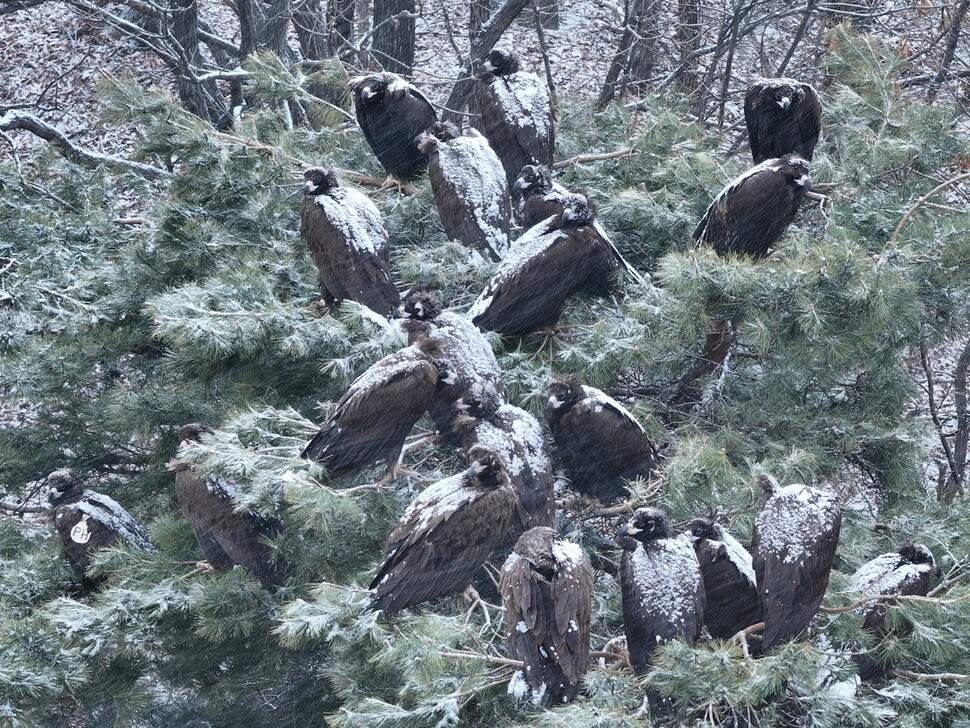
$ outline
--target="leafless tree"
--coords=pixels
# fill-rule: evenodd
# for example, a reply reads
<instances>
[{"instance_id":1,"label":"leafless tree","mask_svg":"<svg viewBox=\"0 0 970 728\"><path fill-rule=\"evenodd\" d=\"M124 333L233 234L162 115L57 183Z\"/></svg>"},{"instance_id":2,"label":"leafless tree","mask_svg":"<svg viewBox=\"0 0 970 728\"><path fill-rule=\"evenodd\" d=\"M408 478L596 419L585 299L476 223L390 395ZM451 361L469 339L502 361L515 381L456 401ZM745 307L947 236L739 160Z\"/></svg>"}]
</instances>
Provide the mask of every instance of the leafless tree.
<instances>
[{"instance_id":1,"label":"leafless tree","mask_svg":"<svg viewBox=\"0 0 970 728\"><path fill-rule=\"evenodd\" d=\"M415 0L374 0L374 27L372 52L380 66L387 71L410 77L414 65L415 43L415 20L417 16Z\"/></svg>"},{"instance_id":2,"label":"leafless tree","mask_svg":"<svg viewBox=\"0 0 970 728\"><path fill-rule=\"evenodd\" d=\"M658 48L660 7L664 4L657 0L626 0L624 6L624 31L616 54L611 64L597 102L598 108L603 108L616 96L626 90L639 90L644 88L654 69Z\"/></svg>"}]
</instances>

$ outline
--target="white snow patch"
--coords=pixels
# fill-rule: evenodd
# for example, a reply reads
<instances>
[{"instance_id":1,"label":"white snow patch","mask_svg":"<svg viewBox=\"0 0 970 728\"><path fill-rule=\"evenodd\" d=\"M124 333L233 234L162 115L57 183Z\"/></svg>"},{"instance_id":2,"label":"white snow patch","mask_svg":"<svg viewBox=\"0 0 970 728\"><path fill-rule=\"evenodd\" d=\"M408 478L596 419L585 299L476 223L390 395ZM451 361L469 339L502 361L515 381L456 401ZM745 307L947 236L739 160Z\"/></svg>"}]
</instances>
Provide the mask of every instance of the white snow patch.
<instances>
[{"instance_id":1,"label":"white snow patch","mask_svg":"<svg viewBox=\"0 0 970 728\"><path fill-rule=\"evenodd\" d=\"M479 492L472 488L466 487L463 482L464 473L460 473L432 484L417 496L408 507L402 519L402 523L406 523L417 517L417 522L413 530L418 531L425 531L433 521L441 519L446 520L461 508L475 500L479 496Z\"/></svg>"},{"instance_id":2,"label":"white snow patch","mask_svg":"<svg viewBox=\"0 0 970 728\"><path fill-rule=\"evenodd\" d=\"M780 489L773 495L759 512L756 519L756 526L760 540L759 549L765 553L770 553L787 563L801 562L811 552L818 540L820 533L831 531L840 514L840 508L834 495L802 484L793 484Z\"/></svg>"},{"instance_id":3,"label":"white snow patch","mask_svg":"<svg viewBox=\"0 0 970 728\"><path fill-rule=\"evenodd\" d=\"M896 552L881 555L862 565L853 575L850 588L864 596L899 593L905 585L918 580L929 571L935 569L935 565L903 563L902 557Z\"/></svg>"},{"instance_id":4,"label":"white snow patch","mask_svg":"<svg viewBox=\"0 0 970 728\"><path fill-rule=\"evenodd\" d=\"M700 568L692 545L687 538L679 537L652 541L645 546L641 542L630 554L636 587L640 597L640 606L665 615L671 623L681 629L686 629L688 619L695 617L697 592L701 579Z\"/></svg>"},{"instance_id":5,"label":"white snow patch","mask_svg":"<svg viewBox=\"0 0 970 728\"><path fill-rule=\"evenodd\" d=\"M490 86L505 111L508 123L523 128L531 126L535 128L537 136L541 139L547 139L551 132L549 125L551 121L551 106L547 86L534 73L520 71L509 75L496 78ZM535 160L538 164L544 160Z\"/></svg>"},{"instance_id":6,"label":"white snow patch","mask_svg":"<svg viewBox=\"0 0 970 728\"><path fill-rule=\"evenodd\" d=\"M86 515L90 518L102 524L109 529L116 532L121 539L148 551L154 551L155 547L149 540L141 525L118 503L108 496L85 489L79 501L58 507Z\"/></svg>"},{"instance_id":7,"label":"white snow patch","mask_svg":"<svg viewBox=\"0 0 970 728\"><path fill-rule=\"evenodd\" d=\"M756 587L756 578L750 553L720 524L714 524L715 531L718 535L718 540L710 542L717 548L719 544L724 546L728 559L749 582Z\"/></svg>"},{"instance_id":8,"label":"white snow patch","mask_svg":"<svg viewBox=\"0 0 970 728\"><path fill-rule=\"evenodd\" d=\"M629 411L618 402L600 390L595 388L583 385L583 389L585 397L598 405L595 411L601 411L602 407L606 406L615 410L623 417L631 422L642 432L644 432L644 428Z\"/></svg>"},{"instance_id":9,"label":"white snow patch","mask_svg":"<svg viewBox=\"0 0 970 728\"><path fill-rule=\"evenodd\" d=\"M344 396L345 398L350 396L359 394L400 374L413 370L419 366L428 362L427 357L415 346L408 346L383 358L374 364L358 377L350 386Z\"/></svg>"},{"instance_id":10,"label":"white snow patch","mask_svg":"<svg viewBox=\"0 0 970 728\"><path fill-rule=\"evenodd\" d=\"M502 372L490 344L470 320L450 310L438 315L431 324L428 336L441 338L445 342L444 354L467 384L473 381L484 380L501 391Z\"/></svg>"},{"instance_id":11,"label":"white snow patch","mask_svg":"<svg viewBox=\"0 0 970 728\"><path fill-rule=\"evenodd\" d=\"M345 235L350 245L358 251L381 255L388 247L388 237L379 210L367 196L355 189L344 187L335 187L326 193L314 196L315 202L322 210L332 225Z\"/></svg>"},{"instance_id":12,"label":"white snow patch","mask_svg":"<svg viewBox=\"0 0 970 728\"><path fill-rule=\"evenodd\" d=\"M508 694L517 700L523 700L529 692L529 686L525 679L523 670L516 670L508 686Z\"/></svg>"}]
</instances>

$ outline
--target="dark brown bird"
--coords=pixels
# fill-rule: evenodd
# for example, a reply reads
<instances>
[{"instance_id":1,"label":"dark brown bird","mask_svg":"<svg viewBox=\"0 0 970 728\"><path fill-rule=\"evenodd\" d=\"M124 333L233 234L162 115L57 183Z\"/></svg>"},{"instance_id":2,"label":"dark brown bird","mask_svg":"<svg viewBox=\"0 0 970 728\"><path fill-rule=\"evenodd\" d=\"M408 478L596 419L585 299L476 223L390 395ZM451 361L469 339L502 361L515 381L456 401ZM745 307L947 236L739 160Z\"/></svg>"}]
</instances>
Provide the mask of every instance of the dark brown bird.
<instances>
[{"instance_id":1,"label":"dark brown bird","mask_svg":"<svg viewBox=\"0 0 970 728\"><path fill-rule=\"evenodd\" d=\"M267 540L278 534L283 525L277 520L241 509L239 498L241 490L238 483L224 477L201 477L194 470L192 464L184 460L173 460L168 466L175 474L175 492L184 516L192 528L206 561L214 570L227 570L237 565L243 567L259 580L266 589L281 583L284 577L284 565L274 557ZM179 434L183 445L200 441L203 434L211 431L208 427L193 422L180 428Z\"/></svg>"},{"instance_id":2,"label":"dark brown bird","mask_svg":"<svg viewBox=\"0 0 970 728\"><path fill-rule=\"evenodd\" d=\"M465 388L477 383L489 385L501 394L504 390L502 372L490 345L481 332L468 318L453 311L444 311L437 295L423 287L411 291L405 299L400 311L405 320L402 326L409 334L409 343L413 344L422 336L431 337L439 342L442 358L448 360ZM453 414L452 405L462 392L454 387L449 387L436 392L429 410L439 432L447 435Z\"/></svg>"},{"instance_id":3,"label":"dark brown bird","mask_svg":"<svg viewBox=\"0 0 970 728\"><path fill-rule=\"evenodd\" d=\"M470 466L466 471L429 486L409 506L386 544L383 556L370 587L373 591L372 607L387 612L395 612L435 598L463 590L501 539L514 507L515 497L498 454L486 448L474 448L468 455Z\"/></svg>"},{"instance_id":4,"label":"dark brown bird","mask_svg":"<svg viewBox=\"0 0 970 728\"><path fill-rule=\"evenodd\" d=\"M510 205L508 183L500 161L486 139L472 128L463 136L452 123L444 122L436 124L419 138L419 150L428 157L428 170L435 201L445 232L450 239L459 240L467 246L481 251L493 261L502 259L509 248Z\"/></svg>"},{"instance_id":5,"label":"dark brown bird","mask_svg":"<svg viewBox=\"0 0 970 728\"><path fill-rule=\"evenodd\" d=\"M300 455L321 463L333 475L341 475L383 460L390 462L390 470L385 480L393 478L399 465L405 439L415 423L431 404L436 388L460 385L459 379L448 362L441 358L442 352L438 342L425 336L420 338L413 344L378 361L353 382L315 436Z\"/></svg>"},{"instance_id":6,"label":"dark brown bird","mask_svg":"<svg viewBox=\"0 0 970 728\"><path fill-rule=\"evenodd\" d=\"M534 226L517 240L483 292L469 310L468 315L479 328L512 335L523 335L557 324L566 300L571 294L583 292L595 295L607 295L615 284L616 275L622 264L613 247L600 233L594 222L593 210L584 196L570 194L558 219L552 217Z\"/></svg>"},{"instance_id":7,"label":"dark brown bird","mask_svg":"<svg viewBox=\"0 0 970 728\"><path fill-rule=\"evenodd\" d=\"M51 508L50 519L61 542L64 553L77 579L81 581L82 588L86 593L96 588L103 582L103 578L91 578L88 573L97 551L123 543L150 552L158 551L143 528L123 507L110 497L92 490L85 489L83 480L75 470L63 469L52 472L47 479L47 495Z\"/></svg>"},{"instance_id":8,"label":"dark brown bird","mask_svg":"<svg viewBox=\"0 0 970 728\"><path fill-rule=\"evenodd\" d=\"M770 247L785 231L797 213L801 200L811 187L810 164L798 155L787 155L778 159L770 159L752 168L726 186L710 205L693 232L694 243L709 245L720 255L739 254L761 257L768 255Z\"/></svg>"},{"instance_id":9,"label":"dark brown bird","mask_svg":"<svg viewBox=\"0 0 970 728\"><path fill-rule=\"evenodd\" d=\"M727 640L746 628L762 621L758 591L751 555L722 525L707 519L696 519L689 524L687 533L693 545L701 570L706 598L704 622L711 637Z\"/></svg>"},{"instance_id":10,"label":"dark brown bird","mask_svg":"<svg viewBox=\"0 0 970 728\"><path fill-rule=\"evenodd\" d=\"M516 495L516 507L501 545L512 546L523 532L538 526L554 526L555 499L553 470L540 425L533 416L524 410L504 402L490 384L475 382L455 404L451 428L467 453L477 446L484 446L492 449L499 455Z\"/></svg>"},{"instance_id":11,"label":"dark brown bird","mask_svg":"<svg viewBox=\"0 0 970 728\"><path fill-rule=\"evenodd\" d=\"M390 277L388 237L379 211L369 198L356 190L340 186L333 171L320 167L310 167L304 173L304 199L301 220L301 234L312 252L318 271L319 283L325 303L330 306L348 298L361 304L386 317L400 302L400 296Z\"/></svg>"},{"instance_id":12,"label":"dark brown bird","mask_svg":"<svg viewBox=\"0 0 970 728\"><path fill-rule=\"evenodd\" d=\"M566 196L570 194L566 188L553 181L551 169L546 165L530 165L523 166L512 185L512 195L517 198L516 213L522 226L529 228L551 216L561 214Z\"/></svg>"},{"instance_id":13,"label":"dark brown bird","mask_svg":"<svg viewBox=\"0 0 970 728\"><path fill-rule=\"evenodd\" d=\"M400 76L387 72L352 78L349 83L354 101L356 118L369 145L388 174L403 183L417 178L426 169L426 159L417 146L416 137L437 122L437 116L432 105L422 93Z\"/></svg>"},{"instance_id":14,"label":"dark brown bird","mask_svg":"<svg viewBox=\"0 0 970 728\"><path fill-rule=\"evenodd\" d=\"M931 579L941 576L931 550L921 544L906 543L898 551L880 555L860 567L852 577L851 590L863 597L880 595L925 596L928 592ZM886 612L892 604L892 600L879 600L866 603L857 610L864 615L864 629L875 634L880 639L890 634L903 637L910 630L902 629L891 630L885 626ZM860 677L863 681L877 680L888 674L892 668L892 662L889 656L877 646L867 653L854 656Z\"/></svg>"},{"instance_id":15,"label":"dark brown bird","mask_svg":"<svg viewBox=\"0 0 970 728\"><path fill-rule=\"evenodd\" d=\"M695 643L701 633L705 600L704 586L697 558L689 540L682 537L671 537L670 520L664 512L654 508L640 508L635 512L631 521L620 529L617 540L623 549L620 572L624 627L628 649L635 674L640 677L649 670L652 654L658 645L680 637L691 643Z\"/></svg>"},{"instance_id":16,"label":"dark brown bird","mask_svg":"<svg viewBox=\"0 0 970 728\"><path fill-rule=\"evenodd\" d=\"M552 166L555 141L554 117L547 87L535 74L519 70L518 58L512 53L501 50L492 50L482 64L474 92L481 115L480 129L502 162L508 184L512 184L523 167L529 164Z\"/></svg>"},{"instance_id":17,"label":"dark brown bird","mask_svg":"<svg viewBox=\"0 0 970 728\"><path fill-rule=\"evenodd\" d=\"M840 507L834 495L802 484L794 484L781 488L771 476L761 475L759 479L764 492L756 518L752 542L753 564L757 580L765 625L762 635L762 647L764 651L800 636L808 626L825 594L838 542L842 516Z\"/></svg>"},{"instance_id":18,"label":"dark brown bird","mask_svg":"<svg viewBox=\"0 0 970 728\"><path fill-rule=\"evenodd\" d=\"M577 695L589 661L591 604L594 581L593 571L587 556L577 544L556 537L551 527L536 527L522 534L502 569L499 587L505 608L508 647L511 657L523 661L524 669L515 672L508 691L519 698L527 698L536 706L549 707L571 702Z\"/></svg>"},{"instance_id":19,"label":"dark brown bird","mask_svg":"<svg viewBox=\"0 0 970 728\"><path fill-rule=\"evenodd\" d=\"M627 409L601 391L581 384L575 377L567 376L551 385L545 409L545 415L556 445L556 455L568 474L572 488L582 494L605 501L627 495L627 482L637 478L651 479L657 466L658 455L642 426Z\"/></svg>"},{"instance_id":20,"label":"dark brown bird","mask_svg":"<svg viewBox=\"0 0 970 728\"><path fill-rule=\"evenodd\" d=\"M756 164L793 153L811 162L820 131L821 108L818 96L811 85L788 78L758 79L749 85L745 96L744 113L752 156Z\"/></svg>"}]
</instances>

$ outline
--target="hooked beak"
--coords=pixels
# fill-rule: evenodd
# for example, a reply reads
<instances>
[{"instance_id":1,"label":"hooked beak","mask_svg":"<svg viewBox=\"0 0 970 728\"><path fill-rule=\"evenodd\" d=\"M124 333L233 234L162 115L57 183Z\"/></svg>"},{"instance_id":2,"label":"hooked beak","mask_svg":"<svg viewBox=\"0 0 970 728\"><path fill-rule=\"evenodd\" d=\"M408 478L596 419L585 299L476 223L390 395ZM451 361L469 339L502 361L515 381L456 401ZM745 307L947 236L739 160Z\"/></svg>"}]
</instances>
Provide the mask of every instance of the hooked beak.
<instances>
[{"instance_id":1,"label":"hooked beak","mask_svg":"<svg viewBox=\"0 0 970 728\"><path fill-rule=\"evenodd\" d=\"M544 412L548 414L562 406L563 402L554 396L550 396L544 408Z\"/></svg>"},{"instance_id":2,"label":"hooked beak","mask_svg":"<svg viewBox=\"0 0 970 728\"><path fill-rule=\"evenodd\" d=\"M791 98L789 96L785 96L780 99L777 103L783 110L787 110L790 106L791 102Z\"/></svg>"},{"instance_id":3,"label":"hooked beak","mask_svg":"<svg viewBox=\"0 0 970 728\"><path fill-rule=\"evenodd\" d=\"M371 99L376 95L370 86L366 86L361 89L361 98L366 101Z\"/></svg>"},{"instance_id":4,"label":"hooked beak","mask_svg":"<svg viewBox=\"0 0 970 728\"><path fill-rule=\"evenodd\" d=\"M302 190L303 194L309 195L313 193L317 189L317 185L310 180L306 180L302 186Z\"/></svg>"},{"instance_id":5,"label":"hooked beak","mask_svg":"<svg viewBox=\"0 0 970 728\"><path fill-rule=\"evenodd\" d=\"M512 191L519 191L524 188L527 184L523 178L519 176L515 181L512 186Z\"/></svg>"},{"instance_id":6,"label":"hooked beak","mask_svg":"<svg viewBox=\"0 0 970 728\"><path fill-rule=\"evenodd\" d=\"M807 174L802 175L802 176L795 180L795 184L808 190L812 187L812 182L811 177Z\"/></svg>"},{"instance_id":7,"label":"hooked beak","mask_svg":"<svg viewBox=\"0 0 970 728\"><path fill-rule=\"evenodd\" d=\"M489 60L485 60L482 64L481 68L484 72L489 73L493 73L496 68Z\"/></svg>"}]
</instances>

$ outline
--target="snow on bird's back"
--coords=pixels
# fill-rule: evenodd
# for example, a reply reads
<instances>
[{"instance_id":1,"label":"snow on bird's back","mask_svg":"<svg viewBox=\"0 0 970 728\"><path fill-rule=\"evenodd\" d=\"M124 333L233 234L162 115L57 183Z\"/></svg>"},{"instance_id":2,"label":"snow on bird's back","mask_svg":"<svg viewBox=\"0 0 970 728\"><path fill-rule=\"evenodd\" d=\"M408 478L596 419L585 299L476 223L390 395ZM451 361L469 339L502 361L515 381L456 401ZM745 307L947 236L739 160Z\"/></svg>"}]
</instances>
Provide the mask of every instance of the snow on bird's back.
<instances>
[{"instance_id":1,"label":"snow on bird's back","mask_svg":"<svg viewBox=\"0 0 970 728\"><path fill-rule=\"evenodd\" d=\"M443 520L447 520L457 511L475 500L479 496L479 491L464 484L464 473L460 473L437 482L426 489L409 505L403 517L402 522L407 522L417 517L414 531L424 531L433 523Z\"/></svg>"},{"instance_id":2,"label":"snow on bird's back","mask_svg":"<svg viewBox=\"0 0 970 728\"><path fill-rule=\"evenodd\" d=\"M71 508L96 520L110 530L116 532L121 539L138 546L145 550L154 551L155 547L148 539L142 528L118 502L106 495L92 491L86 490L79 501L69 505Z\"/></svg>"},{"instance_id":3,"label":"snow on bird's back","mask_svg":"<svg viewBox=\"0 0 970 728\"><path fill-rule=\"evenodd\" d=\"M480 378L497 387L501 384L502 373L491 346L479 330L466 318L452 311L447 311L438 315L435 320L435 328L445 343L445 357L452 362L462 377L473 381ZM433 337L439 335L433 330L430 335Z\"/></svg>"},{"instance_id":4,"label":"snow on bird's back","mask_svg":"<svg viewBox=\"0 0 970 728\"><path fill-rule=\"evenodd\" d=\"M718 534L718 540L714 542L716 548L718 543L724 545L726 554L729 560L738 570L751 584L752 586L756 586L756 576L753 567L752 557L739 541L732 536L728 531L718 524L715 524L715 529Z\"/></svg>"},{"instance_id":5,"label":"snow on bird's back","mask_svg":"<svg viewBox=\"0 0 970 728\"><path fill-rule=\"evenodd\" d=\"M801 484L794 484L782 488L768 500L757 516L756 522L759 538L759 550L782 558L784 562L792 563L800 561L810 554L821 538L832 530L840 514L840 509L836 499L832 494Z\"/></svg>"},{"instance_id":6,"label":"snow on bird's back","mask_svg":"<svg viewBox=\"0 0 970 728\"><path fill-rule=\"evenodd\" d=\"M689 617L696 616L695 612L698 588L701 579L699 565L692 545L686 538L678 537L651 541L646 549L642 543L631 553L634 574L641 599L641 607L649 607L653 613L665 615L668 621L683 629Z\"/></svg>"},{"instance_id":7,"label":"snow on bird's back","mask_svg":"<svg viewBox=\"0 0 970 728\"><path fill-rule=\"evenodd\" d=\"M338 187L325 194L315 196L316 204L322 208L329 222L347 238L349 244L358 251L372 253L378 256L388 245L388 239L381 215L374 203L362 193L350 188Z\"/></svg>"},{"instance_id":8,"label":"snow on bird's back","mask_svg":"<svg viewBox=\"0 0 970 728\"><path fill-rule=\"evenodd\" d=\"M636 425L641 432L645 432L643 427L629 411L618 402L600 390L595 388L583 385L583 390L586 398L590 400L593 406L595 412L600 412L604 407L614 409L624 418Z\"/></svg>"},{"instance_id":9,"label":"snow on bird's back","mask_svg":"<svg viewBox=\"0 0 970 728\"><path fill-rule=\"evenodd\" d=\"M505 112L509 124L521 127L533 126L539 139L545 139L550 135L551 107L548 91L544 83L533 73L521 71L496 80L492 86Z\"/></svg>"},{"instance_id":10,"label":"snow on bird's back","mask_svg":"<svg viewBox=\"0 0 970 728\"><path fill-rule=\"evenodd\" d=\"M861 566L853 575L850 589L864 596L897 593L906 582L918 579L921 575L935 567L928 564L919 564L903 563L899 553L888 553L881 555Z\"/></svg>"},{"instance_id":11,"label":"snow on bird's back","mask_svg":"<svg viewBox=\"0 0 970 728\"><path fill-rule=\"evenodd\" d=\"M409 372L428 362L427 356L415 346L409 346L377 362L360 375L350 386L344 396L345 397L362 393L382 383Z\"/></svg>"}]
</instances>

